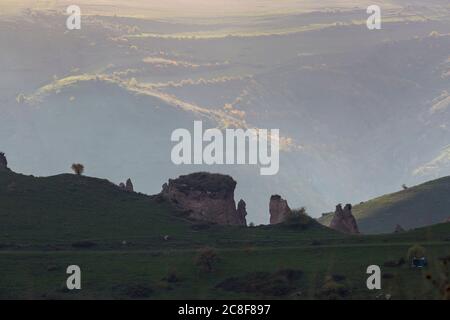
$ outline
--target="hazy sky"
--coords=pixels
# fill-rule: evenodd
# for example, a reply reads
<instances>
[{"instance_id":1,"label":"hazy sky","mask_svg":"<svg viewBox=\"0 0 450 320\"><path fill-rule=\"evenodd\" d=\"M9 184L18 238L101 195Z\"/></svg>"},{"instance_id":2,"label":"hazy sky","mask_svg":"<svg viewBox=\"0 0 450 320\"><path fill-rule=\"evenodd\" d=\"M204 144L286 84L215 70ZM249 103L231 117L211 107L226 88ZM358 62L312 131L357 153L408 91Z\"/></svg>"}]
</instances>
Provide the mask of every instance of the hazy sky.
<instances>
[{"instance_id":1,"label":"hazy sky","mask_svg":"<svg viewBox=\"0 0 450 320\"><path fill-rule=\"evenodd\" d=\"M163 0L129 0L125 1L115 0L57 0L1 0L0 3L1 12L5 13L15 12L24 8L45 9L43 8L62 9L73 4L79 5L86 14L114 14L126 16L165 17L203 17L249 15L259 15L303 12L319 10L324 8L337 9L348 9L356 7L364 8L371 4L383 4L383 8L391 8L395 6L390 1L360 0L276 0Z\"/></svg>"},{"instance_id":2,"label":"hazy sky","mask_svg":"<svg viewBox=\"0 0 450 320\"><path fill-rule=\"evenodd\" d=\"M252 222L262 223L268 220L268 198L278 192L294 207L306 206L310 214L317 215L333 209L337 203L357 202L397 190L404 182L408 186L450 173L448 150L450 121L447 117L449 84L449 0L423 0L349 1L323 0L64 0L56 1L30 0L0 0L0 13L12 14L28 8L32 10L13 17L0 17L0 36L3 44L0 61L0 150L6 152L11 168L18 172L43 176L67 172L74 161L85 164L87 175L105 178L116 183L132 178L136 190L151 194L159 192L163 183L179 175L203 170L231 174L238 182L236 197L245 199ZM174 165L170 160L170 134L176 128L192 128L193 120L204 120L211 126L222 127L232 124L238 127L278 128L291 149L280 154L280 175L266 179L260 177L257 169L239 166L195 167ZM383 12L383 29L375 31L368 30L365 24L368 4L381 4ZM65 9L72 4L80 5L83 17L81 30L67 31ZM404 6L401 10L390 10L392 3ZM112 20L112 15L132 17ZM295 14L311 10L318 11L311 14ZM53 10L40 15L39 10ZM134 19L133 15L149 19Z\"/></svg>"}]
</instances>

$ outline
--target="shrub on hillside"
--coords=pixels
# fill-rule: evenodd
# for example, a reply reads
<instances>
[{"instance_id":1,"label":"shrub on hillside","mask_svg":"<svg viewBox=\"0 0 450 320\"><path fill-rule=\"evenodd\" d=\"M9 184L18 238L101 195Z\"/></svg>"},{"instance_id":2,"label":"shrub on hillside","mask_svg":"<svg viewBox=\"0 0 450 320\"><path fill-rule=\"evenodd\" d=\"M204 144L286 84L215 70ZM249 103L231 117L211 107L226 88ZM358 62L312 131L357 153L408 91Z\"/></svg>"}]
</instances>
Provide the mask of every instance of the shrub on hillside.
<instances>
[{"instance_id":1,"label":"shrub on hillside","mask_svg":"<svg viewBox=\"0 0 450 320\"><path fill-rule=\"evenodd\" d=\"M419 245L414 245L408 249L407 256L407 261L410 262L411 262L413 258L420 258L425 256L426 252L425 248Z\"/></svg>"},{"instance_id":2,"label":"shrub on hillside","mask_svg":"<svg viewBox=\"0 0 450 320\"><path fill-rule=\"evenodd\" d=\"M213 271L215 268L220 259L219 258L217 253L214 249L210 248L204 248L199 251L199 252L195 259L195 264L199 267L201 271L209 273Z\"/></svg>"},{"instance_id":3,"label":"shrub on hillside","mask_svg":"<svg viewBox=\"0 0 450 320\"><path fill-rule=\"evenodd\" d=\"M344 284L339 281L337 281L330 277L330 278L326 279L326 280L316 295L319 299L335 300L345 298L350 292L349 288Z\"/></svg>"},{"instance_id":4,"label":"shrub on hillside","mask_svg":"<svg viewBox=\"0 0 450 320\"><path fill-rule=\"evenodd\" d=\"M289 216L284 223L284 224L289 226L292 227L297 227L302 228L306 227L310 225L312 221L312 218L307 215L306 210L303 206L302 208L292 210L292 212Z\"/></svg>"},{"instance_id":5,"label":"shrub on hillside","mask_svg":"<svg viewBox=\"0 0 450 320\"><path fill-rule=\"evenodd\" d=\"M78 175L82 175L84 171L84 167L83 165L78 163L73 163L75 164L72 164L71 168L77 176Z\"/></svg>"}]
</instances>

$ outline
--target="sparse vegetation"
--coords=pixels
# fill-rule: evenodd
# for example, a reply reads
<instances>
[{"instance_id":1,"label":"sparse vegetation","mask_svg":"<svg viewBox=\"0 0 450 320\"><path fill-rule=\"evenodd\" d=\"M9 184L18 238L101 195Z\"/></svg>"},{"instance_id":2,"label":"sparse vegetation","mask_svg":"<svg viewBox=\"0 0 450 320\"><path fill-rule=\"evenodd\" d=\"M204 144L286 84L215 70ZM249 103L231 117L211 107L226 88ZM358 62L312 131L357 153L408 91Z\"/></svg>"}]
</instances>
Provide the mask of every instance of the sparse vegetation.
<instances>
[{"instance_id":1,"label":"sparse vegetation","mask_svg":"<svg viewBox=\"0 0 450 320\"><path fill-rule=\"evenodd\" d=\"M84 167L83 165L78 163L73 163L75 164L72 164L71 168L76 175L82 175L84 172Z\"/></svg>"},{"instance_id":2,"label":"sparse vegetation","mask_svg":"<svg viewBox=\"0 0 450 320\"><path fill-rule=\"evenodd\" d=\"M408 262L411 263L412 259L415 258L421 258L425 256L426 252L425 248L421 246L416 244L409 248L407 252L407 256L406 257Z\"/></svg>"},{"instance_id":3,"label":"sparse vegetation","mask_svg":"<svg viewBox=\"0 0 450 320\"><path fill-rule=\"evenodd\" d=\"M211 273L215 268L220 259L219 258L217 252L212 248L204 248L199 251L199 252L196 258L196 264L200 269L202 271L207 273Z\"/></svg>"},{"instance_id":4,"label":"sparse vegetation","mask_svg":"<svg viewBox=\"0 0 450 320\"><path fill-rule=\"evenodd\" d=\"M316 297L322 299L333 300L342 299L346 297L350 294L350 289L343 282L344 279L340 278L338 279L331 276L326 278Z\"/></svg>"},{"instance_id":5,"label":"sparse vegetation","mask_svg":"<svg viewBox=\"0 0 450 320\"><path fill-rule=\"evenodd\" d=\"M285 222L285 224L291 227L295 227L302 228L306 227L311 224L316 222L313 219L307 215L306 210L303 206L302 208L292 210L292 214L289 216Z\"/></svg>"}]
</instances>

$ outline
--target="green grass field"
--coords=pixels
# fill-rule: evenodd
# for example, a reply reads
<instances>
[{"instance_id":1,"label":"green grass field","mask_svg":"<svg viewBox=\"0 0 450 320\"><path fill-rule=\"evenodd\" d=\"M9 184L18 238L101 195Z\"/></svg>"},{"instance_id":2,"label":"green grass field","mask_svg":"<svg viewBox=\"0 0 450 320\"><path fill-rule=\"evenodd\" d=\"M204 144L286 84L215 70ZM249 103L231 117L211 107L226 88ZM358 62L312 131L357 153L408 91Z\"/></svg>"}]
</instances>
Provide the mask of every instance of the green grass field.
<instances>
[{"instance_id":1,"label":"green grass field","mask_svg":"<svg viewBox=\"0 0 450 320\"><path fill-rule=\"evenodd\" d=\"M93 178L65 175L43 178L36 178L0 170L0 299L260 299L387 299L441 299L442 295L425 276L430 275L436 279L443 273L439 258L450 256L450 224L440 224L399 234L384 235L350 236L338 233L311 220L274 226L248 227L230 227L209 225L187 220L182 214L160 198L125 192L107 181ZM409 264L395 265L396 261L406 256L409 246L420 243L427 251L429 266L422 270L409 268ZM82 272L82 290L65 290L66 267L73 264L80 265ZM383 276L381 290L369 291L366 286L366 267L373 264L380 265ZM209 271L197 263L199 253L210 247L216 258Z\"/></svg>"}]
</instances>

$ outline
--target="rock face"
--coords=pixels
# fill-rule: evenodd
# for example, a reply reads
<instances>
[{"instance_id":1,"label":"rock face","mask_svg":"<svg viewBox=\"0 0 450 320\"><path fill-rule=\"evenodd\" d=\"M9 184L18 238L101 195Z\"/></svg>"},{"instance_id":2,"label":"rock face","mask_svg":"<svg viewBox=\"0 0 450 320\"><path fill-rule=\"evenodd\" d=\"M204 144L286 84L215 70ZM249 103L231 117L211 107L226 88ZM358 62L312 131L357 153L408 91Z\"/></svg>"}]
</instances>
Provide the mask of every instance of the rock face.
<instances>
[{"instance_id":1,"label":"rock face","mask_svg":"<svg viewBox=\"0 0 450 320\"><path fill-rule=\"evenodd\" d=\"M358 226L354 217L352 213L352 208L351 204L347 204L343 210L341 204L336 206L336 210L333 218L330 225L330 228L334 229L341 232L352 234L359 234Z\"/></svg>"},{"instance_id":2,"label":"rock face","mask_svg":"<svg viewBox=\"0 0 450 320\"><path fill-rule=\"evenodd\" d=\"M2 152L0 152L0 170L3 169L8 169L8 164L5 154Z\"/></svg>"},{"instance_id":3,"label":"rock face","mask_svg":"<svg viewBox=\"0 0 450 320\"><path fill-rule=\"evenodd\" d=\"M395 228L394 233L401 233L405 231L404 229L401 225L397 224Z\"/></svg>"},{"instance_id":4,"label":"rock face","mask_svg":"<svg viewBox=\"0 0 450 320\"><path fill-rule=\"evenodd\" d=\"M237 208L237 212L238 218L240 222L239 224L242 225L246 225L246 215L247 217L246 204L245 202L242 198L238 203Z\"/></svg>"},{"instance_id":5,"label":"rock face","mask_svg":"<svg viewBox=\"0 0 450 320\"><path fill-rule=\"evenodd\" d=\"M284 222L292 213L292 212L288 205L287 201L283 199L280 195L272 195L270 199L269 209L270 213L270 224L276 224Z\"/></svg>"},{"instance_id":6,"label":"rock face","mask_svg":"<svg viewBox=\"0 0 450 320\"><path fill-rule=\"evenodd\" d=\"M126 182L125 187L126 191L130 192L134 192L134 187L132 182L131 179L128 179Z\"/></svg>"},{"instance_id":7,"label":"rock face","mask_svg":"<svg viewBox=\"0 0 450 320\"><path fill-rule=\"evenodd\" d=\"M176 179L170 179L168 183L164 184L161 195L173 203L181 209L188 212L189 218L202 221L224 225L246 225L246 217L245 202L240 200L237 210L234 198L234 191L237 183L229 176L202 172L181 176Z\"/></svg>"},{"instance_id":8,"label":"rock face","mask_svg":"<svg viewBox=\"0 0 450 320\"><path fill-rule=\"evenodd\" d=\"M131 179L127 179L126 183L121 182L119 185L120 188L128 192L134 192L134 187L132 182Z\"/></svg>"}]
</instances>

